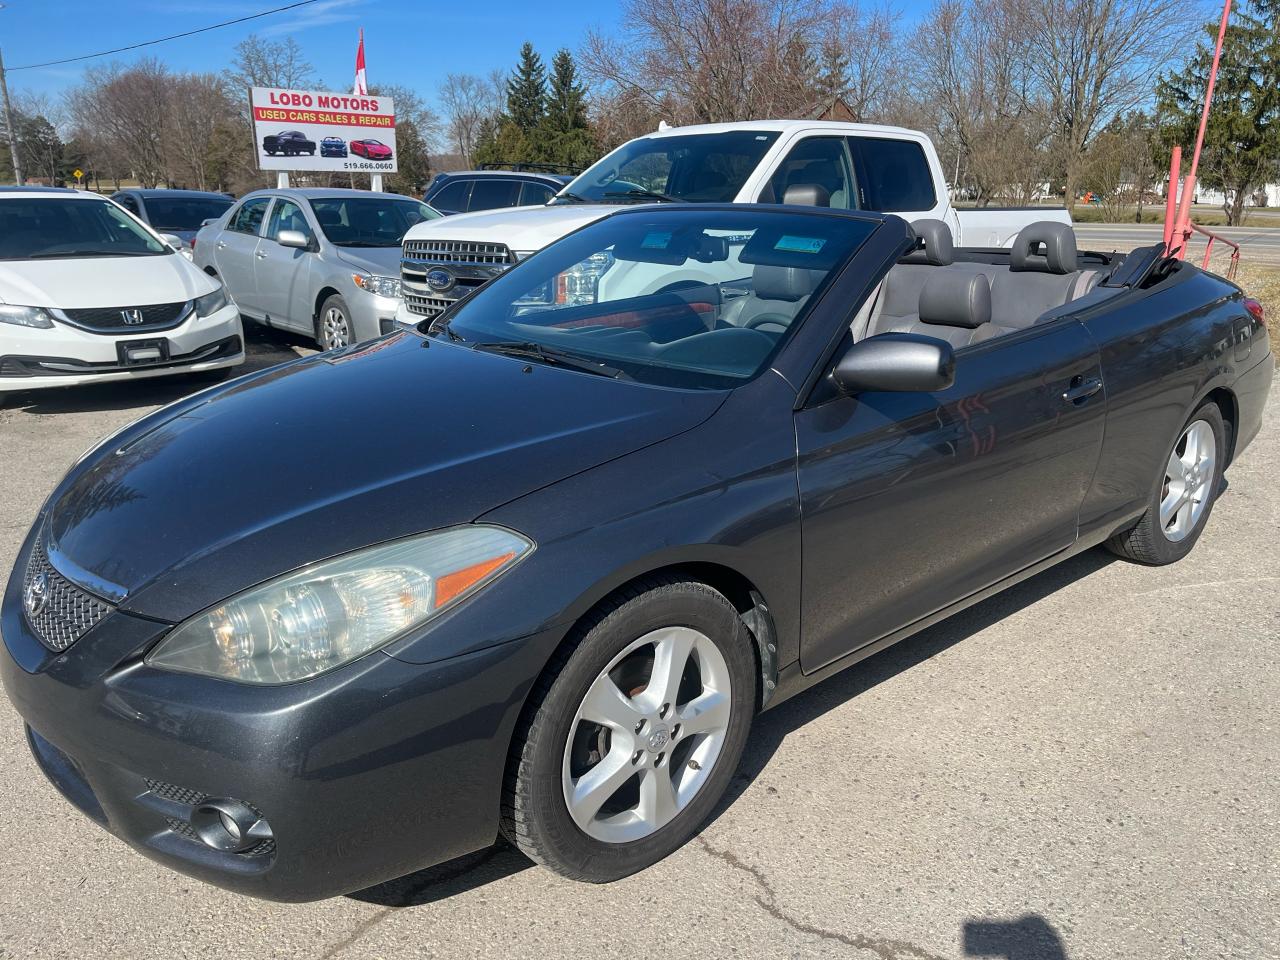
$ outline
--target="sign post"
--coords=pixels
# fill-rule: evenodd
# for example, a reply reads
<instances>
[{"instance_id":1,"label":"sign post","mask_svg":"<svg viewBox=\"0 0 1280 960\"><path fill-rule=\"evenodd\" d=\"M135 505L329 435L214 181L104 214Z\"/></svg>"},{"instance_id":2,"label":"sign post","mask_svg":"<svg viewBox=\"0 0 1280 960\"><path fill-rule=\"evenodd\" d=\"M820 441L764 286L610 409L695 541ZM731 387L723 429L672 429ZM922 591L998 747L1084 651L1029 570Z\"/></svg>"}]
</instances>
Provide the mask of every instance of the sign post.
<instances>
[{"instance_id":1,"label":"sign post","mask_svg":"<svg viewBox=\"0 0 1280 960\"><path fill-rule=\"evenodd\" d=\"M78 187L82 186L82 182L84 174L82 170L77 168L73 171L73 175L77 182Z\"/></svg>"},{"instance_id":2,"label":"sign post","mask_svg":"<svg viewBox=\"0 0 1280 960\"><path fill-rule=\"evenodd\" d=\"M398 171L393 99L377 95L362 95L263 87L252 87L250 95L256 153L260 169L279 171L281 185L286 187L290 171L365 173L370 174L374 190L381 190L382 175Z\"/></svg>"}]
</instances>

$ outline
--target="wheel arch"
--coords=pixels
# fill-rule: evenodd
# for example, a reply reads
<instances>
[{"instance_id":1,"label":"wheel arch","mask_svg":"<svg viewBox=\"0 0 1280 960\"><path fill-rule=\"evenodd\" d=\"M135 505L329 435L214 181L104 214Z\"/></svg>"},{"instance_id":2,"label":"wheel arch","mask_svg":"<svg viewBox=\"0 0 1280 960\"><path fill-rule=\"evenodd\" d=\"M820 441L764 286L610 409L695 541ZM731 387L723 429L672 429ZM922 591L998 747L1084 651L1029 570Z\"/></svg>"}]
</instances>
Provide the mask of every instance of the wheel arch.
<instances>
[{"instance_id":1,"label":"wheel arch","mask_svg":"<svg viewBox=\"0 0 1280 960\"><path fill-rule=\"evenodd\" d=\"M1219 408L1228 429L1228 436L1224 438L1226 450L1226 465L1230 465L1234 458L1239 420L1239 404L1235 395L1227 386L1217 386L1200 398L1196 405L1196 409L1206 402L1214 402Z\"/></svg>"},{"instance_id":2,"label":"wheel arch","mask_svg":"<svg viewBox=\"0 0 1280 960\"><path fill-rule=\"evenodd\" d=\"M313 303L313 324L319 320L321 310L326 300L330 297L336 295L341 296L341 292L333 286L326 284L319 291Z\"/></svg>"}]
</instances>

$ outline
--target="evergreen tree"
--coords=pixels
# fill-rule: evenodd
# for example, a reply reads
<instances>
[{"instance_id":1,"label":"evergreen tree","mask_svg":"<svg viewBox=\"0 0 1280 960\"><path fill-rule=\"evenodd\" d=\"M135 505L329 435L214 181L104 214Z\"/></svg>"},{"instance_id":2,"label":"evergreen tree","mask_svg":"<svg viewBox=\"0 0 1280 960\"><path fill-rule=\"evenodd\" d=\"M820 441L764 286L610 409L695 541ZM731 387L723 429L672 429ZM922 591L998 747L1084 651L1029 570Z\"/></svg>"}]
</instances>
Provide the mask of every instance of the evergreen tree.
<instances>
[{"instance_id":1,"label":"evergreen tree","mask_svg":"<svg viewBox=\"0 0 1280 960\"><path fill-rule=\"evenodd\" d=\"M544 118L547 105L546 71L540 56L535 52L531 43L525 41L520 52L520 60L515 71L507 84L507 117L521 132L528 133L534 130Z\"/></svg>"},{"instance_id":2,"label":"evergreen tree","mask_svg":"<svg viewBox=\"0 0 1280 960\"><path fill-rule=\"evenodd\" d=\"M1228 223L1240 224L1249 195L1273 177L1280 163L1280 0L1253 0L1245 14L1237 13L1227 31L1198 174L1198 183L1225 192ZM1218 26L1216 21L1206 26L1206 35L1181 71L1161 78L1157 86L1158 112L1163 121L1161 139L1167 148L1178 142L1188 151L1193 147L1212 61Z\"/></svg>"},{"instance_id":3,"label":"evergreen tree","mask_svg":"<svg viewBox=\"0 0 1280 960\"><path fill-rule=\"evenodd\" d=\"M538 138L543 145L543 160L573 167L588 166L599 154L587 116L585 88L578 82L576 66L571 53L566 49L561 49L553 59L546 113Z\"/></svg>"}]
</instances>

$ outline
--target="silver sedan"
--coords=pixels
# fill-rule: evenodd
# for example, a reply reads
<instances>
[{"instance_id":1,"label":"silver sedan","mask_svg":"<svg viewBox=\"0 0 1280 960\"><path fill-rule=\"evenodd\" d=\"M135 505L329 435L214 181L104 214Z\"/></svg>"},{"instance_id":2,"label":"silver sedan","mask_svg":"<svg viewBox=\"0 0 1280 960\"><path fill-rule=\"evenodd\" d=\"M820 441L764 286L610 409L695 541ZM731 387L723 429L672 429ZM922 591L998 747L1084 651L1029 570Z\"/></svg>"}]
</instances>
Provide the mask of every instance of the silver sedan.
<instances>
[{"instance_id":1,"label":"silver sedan","mask_svg":"<svg viewBox=\"0 0 1280 960\"><path fill-rule=\"evenodd\" d=\"M193 242L195 264L221 279L245 319L314 336L321 349L332 349L371 339L396 328L395 315L400 295L399 268L402 237L412 225L441 216L436 210L413 198L359 190L310 188L264 190L249 194L222 216L203 225Z\"/></svg>"}]
</instances>

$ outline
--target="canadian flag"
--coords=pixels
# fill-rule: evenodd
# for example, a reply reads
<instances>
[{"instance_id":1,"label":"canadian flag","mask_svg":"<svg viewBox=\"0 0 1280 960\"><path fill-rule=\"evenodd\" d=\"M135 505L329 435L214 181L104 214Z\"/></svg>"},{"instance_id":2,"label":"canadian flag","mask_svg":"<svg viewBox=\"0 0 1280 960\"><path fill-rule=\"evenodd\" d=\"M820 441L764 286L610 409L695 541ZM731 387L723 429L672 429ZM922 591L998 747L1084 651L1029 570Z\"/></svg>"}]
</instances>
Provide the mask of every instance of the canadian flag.
<instances>
[{"instance_id":1,"label":"canadian flag","mask_svg":"<svg viewBox=\"0 0 1280 960\"><path fill-rule=\"evenodd\" d=\"M361 28L358 48L356 58L355 79L353 93L357 95L368 95L368 90L366 76L365 56L363 32Z\"/></svg>"}]
</instances>

